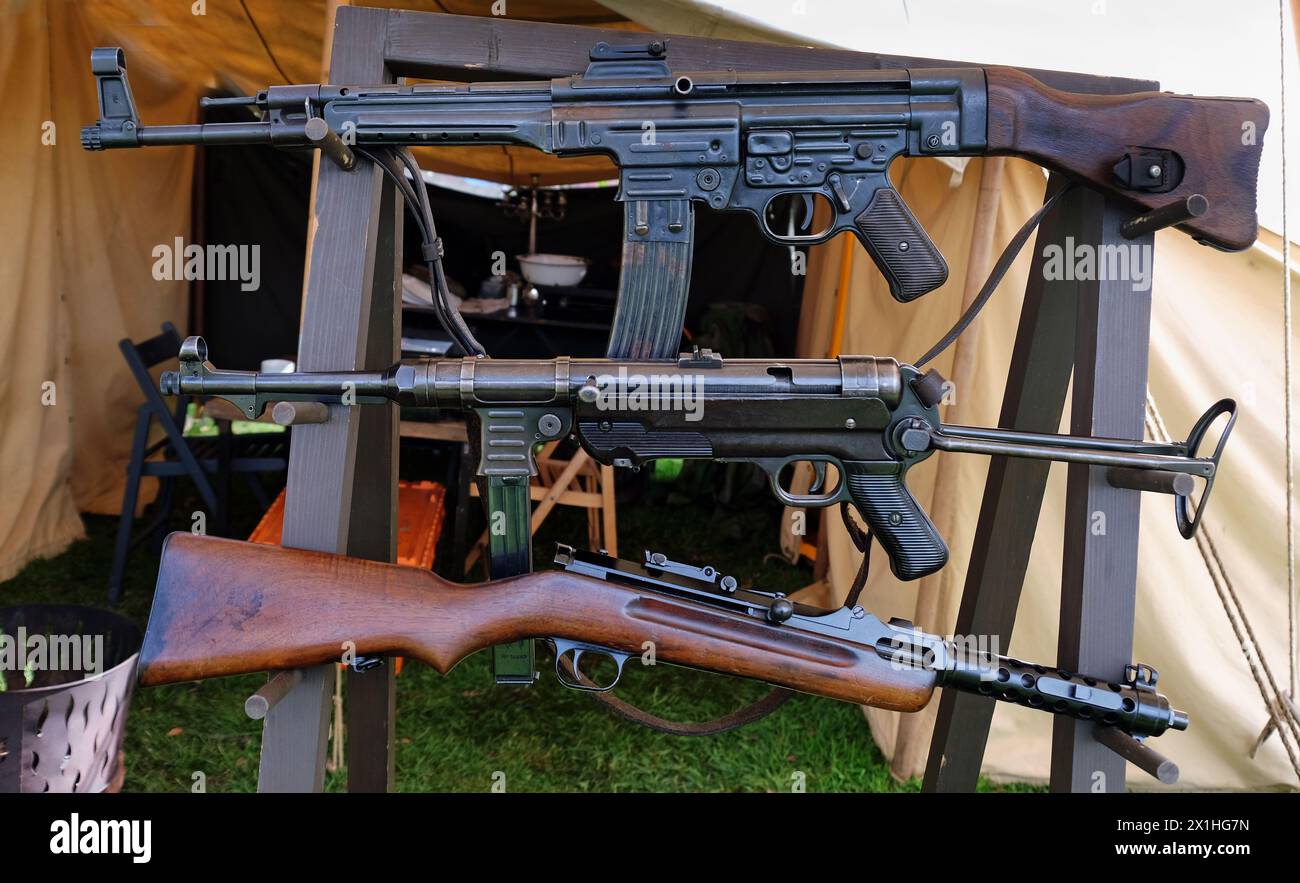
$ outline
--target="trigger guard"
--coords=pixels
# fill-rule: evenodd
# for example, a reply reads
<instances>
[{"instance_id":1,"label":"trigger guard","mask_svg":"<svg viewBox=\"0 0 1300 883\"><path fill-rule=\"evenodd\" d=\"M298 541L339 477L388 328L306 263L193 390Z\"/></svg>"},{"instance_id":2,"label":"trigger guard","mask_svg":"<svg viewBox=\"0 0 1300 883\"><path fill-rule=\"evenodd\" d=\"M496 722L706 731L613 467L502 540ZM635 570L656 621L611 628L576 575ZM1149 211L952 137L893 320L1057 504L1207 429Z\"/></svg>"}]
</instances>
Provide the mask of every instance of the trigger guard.
<instances>
[{"instance_id":1,"label":"trigger guard","mask_svg":"<svg viewBox=\"0 0 1300 883\"><path fill-rule=\"evenodd\" d=\"M773 493L783 505L798 508L817 508L830 506L842 500L850 498L845 480L843 467L838 467L841 475L838 485L833 492L819 494L790 494L780 484L780 474L785 465L803 460L814 464L815 482L809 490L816 490L825 484L826 460L809 460L805 458L796 458L792 460L780 462L775 468L762 464L769 477L769 483Z\"/></svg>"},{"instance_id":2,"label":"trigger guard","mask_svg":"<svg viewBox=\"0 0 1300 883\"><path fill-rule=\"evenodd\" d=\"M851 224L846 226L840 222L839 214L835 212L835 202L822 189L781 190L770 196L761 208L751 210L757 217L762 232L770 241L783 246L806 246L827 242L843 230L852 228ZM798 196L801 200L804 213L804 218L797 232L788 234L773 229L772 221L782 219L770 217L774 201L783 196ZM815 196L821 196L827 200L832 209L832 218L825 228L814 232L812 228L815 220Z\"/></svg>"},{"instance_id":3,"label":"trigger guard","mask_svg":"<svg viewBox=\"0 0 1300 883\"><path fill-rule=\"evenodd\" d=\"M564 687L584 692L609 692L620 682L624 666L630 655L599 646L553 638L551 641L555 649L555 669L557 678ZM587 652L593 652L608 656L614 661L617 669L614 679L608 685L601 685L591 682L585 683L579 679L583 677L579 667L581 656ZM568 678L563 662L563 657L571 651L573 655L573 671L575 675L574 679Z\"/></svg>"}]
</instances>

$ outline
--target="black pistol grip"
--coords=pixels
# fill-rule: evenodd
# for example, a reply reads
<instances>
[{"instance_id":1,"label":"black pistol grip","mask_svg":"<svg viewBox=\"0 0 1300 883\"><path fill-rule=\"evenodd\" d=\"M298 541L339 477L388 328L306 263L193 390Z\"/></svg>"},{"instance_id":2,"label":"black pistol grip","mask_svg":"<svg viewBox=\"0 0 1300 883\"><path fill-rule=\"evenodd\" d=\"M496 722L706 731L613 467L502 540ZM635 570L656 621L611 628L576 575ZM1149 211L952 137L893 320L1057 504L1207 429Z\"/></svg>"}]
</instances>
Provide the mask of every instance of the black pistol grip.
<instances>
[{"instance_id":1,"label":"black pistol grip","mask_svg":"<svg viewBox=\"0 0 1300 883\"><path fill-rule=\"evenodd\" d=\"M904 483L900 464L846 463L848 488L854 504L888 555L892 572L900 580L911 581L936 572L945 566L949 553L948 547L926 514L919 506ZM882 465L895 471L879 471Z\"/></svg>"},{"instance_id":2,"label":"black pistol grip","mask_svg":"<svg viewBox=\"0 0 1300 883\"><path fill-rule=\"evenodd\" d=\"M887 280L893 297L900 302L909 302L942 285L947 279L948 269L944 259L895 189L890 186L882 186L876 190L865 210L854 219L860 239Z\"/></svg>"}]
</instances>

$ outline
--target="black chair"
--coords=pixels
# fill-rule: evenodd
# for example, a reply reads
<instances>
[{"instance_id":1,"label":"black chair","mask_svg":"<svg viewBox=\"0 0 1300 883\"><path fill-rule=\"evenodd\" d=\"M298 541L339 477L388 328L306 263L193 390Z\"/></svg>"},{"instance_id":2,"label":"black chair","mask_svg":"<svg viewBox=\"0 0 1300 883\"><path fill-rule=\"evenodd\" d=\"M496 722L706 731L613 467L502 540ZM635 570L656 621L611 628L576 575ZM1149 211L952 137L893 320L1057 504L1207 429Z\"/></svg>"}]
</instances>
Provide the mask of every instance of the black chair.
<instances>
[{"instance_id":1,"label":"black chair","mask_svg":"<svg viewBox=\"0 0 1300 883\"><path fill-rule=\"evenodd\" d=\"M169 526L176 479L188 476L194 483L208 514L213 534L225 535L229 524L230 486L232 474L244 475L263 511L271 502L256 473L283 471L287 468L288 434L234 435L228 421L218 420L219 434L214 437L185 438L183 432L189 396L177 396L173 410L169 409L148 369L178 356L182 338L170 322L162 324L162 334L137 344L126 338L119 342L120 349L145 398L138 412L108 588L109 604L121 601L123 576L129 551L152 536L155 551L159 550ZM132 541L134 518L141 480L147 476L158 477L161 485L153 521ZM151 445L148 440L154 420L162 427L166 436ZM149 459L161 451L161 458Z\"/></svg>"}]
</instances>

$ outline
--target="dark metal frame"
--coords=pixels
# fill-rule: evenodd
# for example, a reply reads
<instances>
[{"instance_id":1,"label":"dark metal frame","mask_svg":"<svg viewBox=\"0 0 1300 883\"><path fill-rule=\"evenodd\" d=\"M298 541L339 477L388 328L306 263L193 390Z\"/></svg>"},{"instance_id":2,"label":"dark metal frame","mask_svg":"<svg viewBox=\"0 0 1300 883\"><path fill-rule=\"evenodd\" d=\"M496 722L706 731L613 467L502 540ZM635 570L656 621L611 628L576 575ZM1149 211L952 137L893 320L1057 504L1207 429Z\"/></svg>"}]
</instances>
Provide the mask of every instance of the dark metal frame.
<instances>
[{"instance_id":1,"label":"dark metal frame","mask_svg":"<svg viewBox=\"0 0 1300 883\"><path fill-rule=\"evenodd\" d=\"M390 185L373 166L346 173L333 163L321 162L313 193L315 212L298 360L301 370L378 369L396 360L398 352L401 205ZM329 80L346 83L384 83L403 76L466 81L550 78L581 73L596 42L629 40L625 31L509 20L342 6L336 14ZM283 544L391 561L395 554L397 411L389 405L356 409L334 406L330 422L294 429ZM1145 388L1148 297L1132 305L1115 287L1082 292L1080 348L1092 354L1078 360L1088 377L1076 384L1076 433L1125 436L1141 428L1142 395L1131 397L1129 387ZM1080 664L1102 676L1119 678L1130 649L1133 581L1125 577L1097 587L1098 575L1116 554L1135 573L1132 553L1086 543L1086 523L1069 530L1066 585L1077 602L1064 604L1062 664ZM1056 430L1071 365L1061 341L1074 339L1073 298L1067 311L1056 287L1030 283L1002 426ZM332 679L329 665L310 670L266 715L259 789L266 791L318 791L322 786ZM673 64L685 70L777 70L878 69L965 64L940 60L674 36L670 40ZM383 791L392 784L393 680L390 666L350 675L347 717L349 789ZM1013 506L1007 475L1033 487L1048 465L1027 461L1000 464L995 458L971 571L992 577L1015 572L1002 564L1027 556L1038 506ZM963 769L978 768L987 726L963 733L991 703L951 708L953 698L945 693L936 745ZM1131 544L1136 549L1137 492L1108 489L1097 468L1071 466L1072 513L1114 493L1112 525L1133 524ZM1024 567L1017 578L989 581L1002 595L968 580L968 606L1007 640ZM1114 94L1150 89L1150 82L1047 71L1030 71L1049 86L1079 92ZM1123 212L1082 191L1069 199L1077 226L1117 223ZM1056 755L1080 777L1091 735L1069 728ZM1098 758L1108 768L1119 765L1109 782L1123 786L1123 762L1115 756ZM1096 630L1098 606L1122 625ZM974 778L946 777L948 789L973 789ZM945 748L950 734L978 737ZM987 607L1010 611L1001 617L988 616Z\"/></svg>"}]
</instances>

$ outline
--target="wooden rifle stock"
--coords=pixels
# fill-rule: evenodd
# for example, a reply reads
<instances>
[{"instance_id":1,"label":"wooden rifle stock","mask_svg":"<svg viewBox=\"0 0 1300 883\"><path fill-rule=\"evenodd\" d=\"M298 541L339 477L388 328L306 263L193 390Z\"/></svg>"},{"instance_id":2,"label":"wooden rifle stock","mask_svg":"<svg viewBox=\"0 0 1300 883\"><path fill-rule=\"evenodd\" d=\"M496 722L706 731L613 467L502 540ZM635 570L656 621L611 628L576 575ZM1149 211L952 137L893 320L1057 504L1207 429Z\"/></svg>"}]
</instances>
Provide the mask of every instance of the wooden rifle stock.
<instances>
[{"instance_id":1,"label":"wooden rifle stock","mask_svg":"<svg viewBox=\"0 0 1300 883\"><path fill-rule=\"evenodd\" d=\"M1003 67L986 68L988 99L987 152L1024 157L1050 169L1067 174L1147 211L1199 194L1209 201L1205 213L1177 225L1193 236L1221 249L1240 250L1252 245L1257 235L1256 188L1263 138L1269 119L1268 107L1258 100L1239 98L1205 98L1155 92L1109 95L1070 93L1049 87L1022 71ZM1185 167L1176 186L1142 190L1122 187L1113 168L1125 153L1145 150L1173 152Z\"/></svg>"},{"instance_id":2,"label":"wooden rifle stock","mask_svg":"<svg viewBox=\"0 0 1300 883\"><path fill-rule=\"evenodd\" d=\"M894 666L868 646L777 626L733 612L563 571L545 571L479 584L452 584L425 570L320 553L175 532L167 538L139 666L141 683L145 686L269 670L299 668L341 660L348 641L358 655L399 655L417 658L444 673L477 650L527 637L557 637L639 654L652 641L659 661L749 678L821 696L899 711L916 711L928 702L936 681L931 671Z\"/></svg>"}]
</instances>

